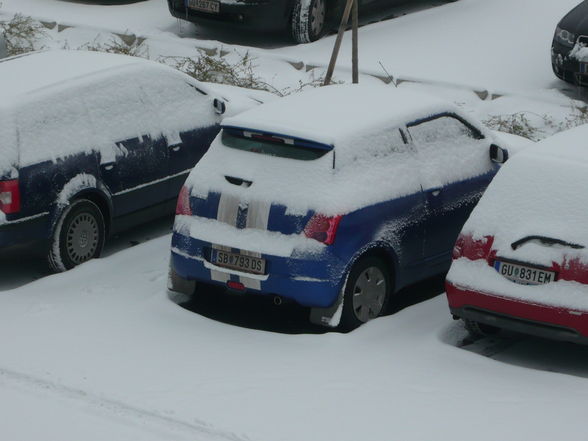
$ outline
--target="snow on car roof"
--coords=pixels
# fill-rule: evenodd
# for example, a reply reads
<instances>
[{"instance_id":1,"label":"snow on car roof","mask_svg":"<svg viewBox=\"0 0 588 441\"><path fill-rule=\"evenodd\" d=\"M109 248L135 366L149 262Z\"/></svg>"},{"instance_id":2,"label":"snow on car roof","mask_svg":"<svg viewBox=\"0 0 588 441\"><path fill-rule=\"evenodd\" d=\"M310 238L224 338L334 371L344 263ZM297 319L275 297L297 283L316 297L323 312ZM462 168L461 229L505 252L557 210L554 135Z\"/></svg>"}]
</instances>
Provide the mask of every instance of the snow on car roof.
<instances>
[{"instance_id":1,"label":"snow on car roof","mask_svg":"<svg viewBox=\"0 0 588 441\"><path fill-rule=\"evenodd\" d=\"M556 159L571 161L577 163L588 164L588 145L586 141L588 138L588 125L584 124L575 128L561 132L537 143L533 148L524 150L524 156L532 156L538 158L543 158L550 161Z\"/></svg>"},{"instance_id":2,"label":"snow on car roof","mask_svg":"<svg viewBox=\"0 0 588 441\"><path fill-rule=\"evenodd\" d=\"M331 145L352 135L388 126L400 125L441 112L455 110L452 105L425 95L382 85L334 85L319 88L297 94L254 108L235 117L225 120L223 125L253 129L296 137Z\"/></svg>"},{"instance_id":3,"label":"snow on car roof","mask_svg":"<svg viewBox=\"0 0 588 441\"><path fill-rule=\"evenodd\" d=\"M87 51L74 51L57 50L32 53L9 58L0 61L0 102L5 103L12 99L74 79L81 78L99 72L125 66L143 64L152 64L148 61L135 57Z\"/></svg>"}]
</instances>

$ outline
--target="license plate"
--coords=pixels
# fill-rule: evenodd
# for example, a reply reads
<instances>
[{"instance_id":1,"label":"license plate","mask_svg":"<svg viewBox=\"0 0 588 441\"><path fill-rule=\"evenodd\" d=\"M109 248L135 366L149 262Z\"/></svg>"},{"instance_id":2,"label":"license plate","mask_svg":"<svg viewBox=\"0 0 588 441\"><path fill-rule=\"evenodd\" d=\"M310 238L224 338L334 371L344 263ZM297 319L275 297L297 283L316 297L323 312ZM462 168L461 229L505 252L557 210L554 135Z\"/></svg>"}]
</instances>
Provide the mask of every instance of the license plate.
<instances>
[{"instance_id":1,"label":"license plate","mask_svg":"<svg viewBox=\"0 0 588 441\"><path fill-rule=\"evenodd\" d=\"M542 269L530 266L496 260L494 266L497 272L506 278L516 283L527 285L539 285L549 283L555 281L555 272Z\"/></svg>"},{"instance_id":2,"label":"license plate","mask_svg":"<svg viewBox=\"0 0 588 441\"><path fill-rule=\"evenodd\" d=\"M212 0L187 0L187 5L189 8L205 12L215 13L219 13L220 9L220 2Z\"/></svg>"},{"instance_id":3,"label":"license plate","mask_svg":"<svg viewBox=\"0 0 588 441\"><path fill-rule=\"evenodd\" d=\"M265 274L265 259L241 254L232 253L220 250L213 249L211 259L212 263L219 266L255 274Z\"/></svg>"}]
</instances>

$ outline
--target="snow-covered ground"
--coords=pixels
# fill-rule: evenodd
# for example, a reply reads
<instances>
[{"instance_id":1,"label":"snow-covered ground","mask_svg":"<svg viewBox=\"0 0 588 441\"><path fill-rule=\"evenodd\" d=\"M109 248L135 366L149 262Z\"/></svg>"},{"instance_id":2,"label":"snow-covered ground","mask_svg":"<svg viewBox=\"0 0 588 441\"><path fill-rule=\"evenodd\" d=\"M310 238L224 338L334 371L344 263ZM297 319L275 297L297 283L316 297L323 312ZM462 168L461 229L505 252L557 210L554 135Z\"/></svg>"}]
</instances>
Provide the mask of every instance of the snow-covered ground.
<instances>
[{"instance_id":1,"label":"snow-covered ground","mask_svg":"<svg viewBox=\"0 0 588 441\"><path fill-rule=\"evenodd\" d=\"M64 274L50 275L38 264L4 263L0 264L0 439L12 440L231 440L235 441L362 440L585 440L583 407L588 397L588 348L515 336L511 339L468 341L460 324L451 320L444 297L439 296L370 323L349 334L321 333L301 322L294 335L250 321L248 327L238 326L208 307L204 316L171 302L165 289L170 236L168 222L158 222L121 236L108 246L105 257ZM413 88L451 100L481 120L525 111L543 137L562 127L582 102L573 103L560 91L568 88L549 72L549 43L558 19L579 0L463 0L361 28L361 81L381 81L366 73L381 75L380 61L395 78L419 78L427 83L402 83L399 87ZM294 88L322 75L322 68L306 71L308 66L326 64L333 36L309 45L274 48L265 43L249 48L199 38L199 29L170 18L164 0L151 0L127 5L102 6L84 2L49 0L2 0L1 14L17 12L75 27L50 29L44 45L75 47L112 38L111 32L130 32L146 38L149 57L197 55L197 47L223 49L229 59L248 49L255 59L259 76L277 89ZM405 295L423 298L433 295L426 286L410 289ZM251 311L229 301L222 306L233 309L233 317ZM340 60L343 67L349 64L349 48L345 42ZM336 77L347 80L348 72L339 68ZM483 92L506 95L486 97Z\"/></svg>"}]
</instances>

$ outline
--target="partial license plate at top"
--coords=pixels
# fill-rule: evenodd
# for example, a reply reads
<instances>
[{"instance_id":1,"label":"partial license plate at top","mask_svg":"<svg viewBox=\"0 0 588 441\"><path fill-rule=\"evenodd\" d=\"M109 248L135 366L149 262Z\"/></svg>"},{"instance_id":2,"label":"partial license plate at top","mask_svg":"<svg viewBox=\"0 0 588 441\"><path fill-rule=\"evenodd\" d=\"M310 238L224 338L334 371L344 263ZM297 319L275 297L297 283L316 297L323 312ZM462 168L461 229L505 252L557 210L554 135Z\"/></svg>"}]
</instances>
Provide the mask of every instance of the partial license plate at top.
<instances>
[{"instance_id":1,"label":"partial license plate at top","mask_svg":"<svg viewBox=\"0 0 588 441\"><path fill-rule=\"evenodd\" d=\"M537 285L549 283L555 281L555 272L549 271L534 267L497 260L494 265L495 269L504 277L516 283L527 285Z\"/></svg>"},{"instance_id":2,"label":"partial license plate at top","mask_svg":"<svg viewBox=\"0 0 588 441\"><path fill-rule=\"evenodd\" d=\"M223 267L256 274L265 274L265 260L261 258L240 254L227 252L225 251L213 249L212 251L211 260L213 264Z\"/></svg>"},{"instance_id":3,"label":"partial license plate at top","mask_svg":"<svg viewBox=\"0 0 588 441\"><path fill-rule=\"evenodd\" d=\"M215 13L219 13L220 9L220 2L213 0L187 0L187 6L192 9L205 12Z\"/></svg>"}]
</instances>

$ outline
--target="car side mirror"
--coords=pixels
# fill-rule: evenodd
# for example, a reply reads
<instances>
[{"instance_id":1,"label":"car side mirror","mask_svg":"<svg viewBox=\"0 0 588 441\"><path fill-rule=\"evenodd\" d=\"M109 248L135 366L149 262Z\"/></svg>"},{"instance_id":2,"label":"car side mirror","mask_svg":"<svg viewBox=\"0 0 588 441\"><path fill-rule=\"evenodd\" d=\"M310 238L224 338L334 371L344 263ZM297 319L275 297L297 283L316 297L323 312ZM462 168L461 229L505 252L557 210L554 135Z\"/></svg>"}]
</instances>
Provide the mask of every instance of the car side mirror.
<instances>
[{"instance_id":1,"label":"car side mirror","mask_svg":"<svg viewBox=\"0 0 588 441\"><path fill-rule=\"evenodd\" d=\"M500 164L502 164L506 162L509 158L508 150L502 148L495 144L490 145L490 159L494 162Z\"/></svg>"},{"instance_id":2,"label":"car side mirror","mask_svg":"<svg viewBox=\"0 0 588 441\"><path fill-rule=\"evenodd\" d=\"M213 106L217 114L224 114L226 110L226 106L224 102L224 101L215 98L213 102Z\"/></svg>"}]
</instances>

